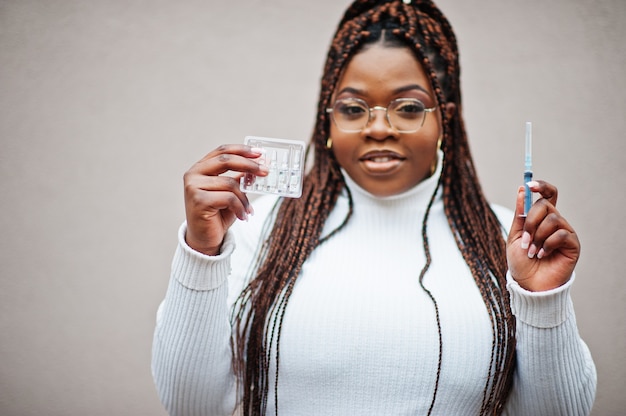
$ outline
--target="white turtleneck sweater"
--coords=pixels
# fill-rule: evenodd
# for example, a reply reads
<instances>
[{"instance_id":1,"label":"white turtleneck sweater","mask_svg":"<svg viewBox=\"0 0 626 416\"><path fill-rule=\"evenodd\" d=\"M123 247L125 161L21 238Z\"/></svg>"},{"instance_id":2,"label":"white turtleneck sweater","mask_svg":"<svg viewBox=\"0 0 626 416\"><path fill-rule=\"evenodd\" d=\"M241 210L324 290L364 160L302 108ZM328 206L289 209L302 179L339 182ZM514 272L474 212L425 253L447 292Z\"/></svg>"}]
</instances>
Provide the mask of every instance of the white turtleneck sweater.
<instances>
[{"instance_id":1,"label":"white turtleneck sweater","mask_svg":"<svg viewBox=\"0 0 626 416\"><path fill-rule=\"evenodd\" d=\"M436 188L437 174L404 194L386 198L374 197L346 178L354 200L354 214L343 230L318 247L305 263L288 304L281 333L278 389L278 415L426 415L432 400L439 356L439 342L433 303L417 280L425 261L421 235L422 220L429 200ZM181 226L168 292L159 309L153 347L153 374L161 400L171 415L231 415L236 405L236 387L231 365L230 324L231 307L240 292L261 236L261 229L275 199L263 196L254 203L256 213L250 222L237 222L228 232L220 255L212 257L195 252L185 244L185 225ZM505 415L588 415L595 397L596 373L590 353L578 334L569 292L573 277L565 286L547 292L530 293L509 279L512 307L517 319L517 362L513 390L507 402ZM436 299L441 319L443 353L440 382L432 415L478 415L490 362L492 331L487 311L472 276L457 247L444 214L442 200L438 194L427 222L432 261L423 283ZM341 196L323 231L328 234L344 220L348 206L347 196ZM275 413L274 387L275 360L271 360L268 414ZM512 212L494 206L506 229L510 224Z\"/></svg>"}]
</instances>

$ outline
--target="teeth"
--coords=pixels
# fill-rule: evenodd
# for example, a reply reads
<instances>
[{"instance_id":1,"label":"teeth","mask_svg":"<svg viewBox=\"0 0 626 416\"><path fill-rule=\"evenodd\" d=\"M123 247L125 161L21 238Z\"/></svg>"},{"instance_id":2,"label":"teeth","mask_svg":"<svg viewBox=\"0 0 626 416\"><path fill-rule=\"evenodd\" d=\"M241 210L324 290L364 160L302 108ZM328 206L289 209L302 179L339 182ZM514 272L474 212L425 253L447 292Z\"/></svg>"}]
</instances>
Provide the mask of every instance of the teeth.
<instances>
[{"instance_id":1,"label":"teeth","mask_svg":"<svg viewBox=\"0 0 626 416\"><path fill-rule=\"evenodd\" d=\"M382 163L390 161L391 159L391 158L386 156L384 157L375 157L371 159L374 162L378 163Z\"/></svg>"}]
</instances>

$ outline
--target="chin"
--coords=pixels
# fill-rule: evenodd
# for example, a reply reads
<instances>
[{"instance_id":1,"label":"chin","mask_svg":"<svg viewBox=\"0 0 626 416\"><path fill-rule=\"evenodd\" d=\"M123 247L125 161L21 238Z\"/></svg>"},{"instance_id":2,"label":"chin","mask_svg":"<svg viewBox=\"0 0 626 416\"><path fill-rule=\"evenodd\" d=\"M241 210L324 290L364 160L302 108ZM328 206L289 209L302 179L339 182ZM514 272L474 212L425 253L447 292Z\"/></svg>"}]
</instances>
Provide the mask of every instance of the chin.
<instances>
[{"instance_id":1,"label":"chin","mask_svg":"<svg viewBox=\"0 0 626 416\"><path fill-rule=\"evenodd\" d=\"M411 189L413 186L391 187L388 184L384 184L376 186L371 186L368 188L363 188L371 194L377 197L381 197L381 198L393 196L403 193Z\"/></svg>"}]
</instances>

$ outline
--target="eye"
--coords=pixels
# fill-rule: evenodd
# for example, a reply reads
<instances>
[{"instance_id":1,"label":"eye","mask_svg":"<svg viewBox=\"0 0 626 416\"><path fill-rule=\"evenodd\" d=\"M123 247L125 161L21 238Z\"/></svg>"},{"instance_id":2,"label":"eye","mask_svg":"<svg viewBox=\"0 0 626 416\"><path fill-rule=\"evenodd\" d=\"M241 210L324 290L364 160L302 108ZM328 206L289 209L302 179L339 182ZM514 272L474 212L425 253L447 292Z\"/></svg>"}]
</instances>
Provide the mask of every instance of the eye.
<instances>
[{"instance_id":1,"label":"eye","mask_svg":"<svg viewBox=\"0 0 626 416\"><path fill-rule=\"evenodd\" d=\"M406 100L398 100L393 102L390 106L394 113L404 118L414 118L418 117L422 115L425 109L425 105L421 101L414 99L408 99Z\"/></svg>"},{"instance_id":2,"label":"eye","mask_svg":"<svg viewBox=\"0 0 626 416\"><path fill-rule=\"evenodd\" d=\"M368 109L365 105L357 101L353 100L343 100L339 101L335 104L334 111L338 116L346 118L353 119L363 117L367 113Z\"/></svg>"}]
</instances>

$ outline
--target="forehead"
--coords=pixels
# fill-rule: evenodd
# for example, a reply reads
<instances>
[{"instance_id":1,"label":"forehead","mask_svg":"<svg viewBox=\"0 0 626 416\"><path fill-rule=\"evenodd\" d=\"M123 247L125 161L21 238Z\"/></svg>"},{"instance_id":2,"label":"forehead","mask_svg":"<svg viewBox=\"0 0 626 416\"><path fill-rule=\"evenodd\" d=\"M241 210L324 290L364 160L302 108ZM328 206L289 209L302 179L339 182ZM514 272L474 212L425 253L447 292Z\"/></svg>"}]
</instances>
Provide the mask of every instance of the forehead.
<instances>
[{"instance_id":1,"label":"forehead","mask_svg":"<svg viewBox=\"0 0 626 416\"><path fill-rule=\"evenodd\" d=\"M415 56L412 50L406 47L387 47L377 44L368 47L355 55L347 65L338 85L336 91L339 95L344 88L356 89L369 96L389 94L408 85L418 85L428 93L432 94L431 82L423 68Z\"/></svg>"}]
</instances>

